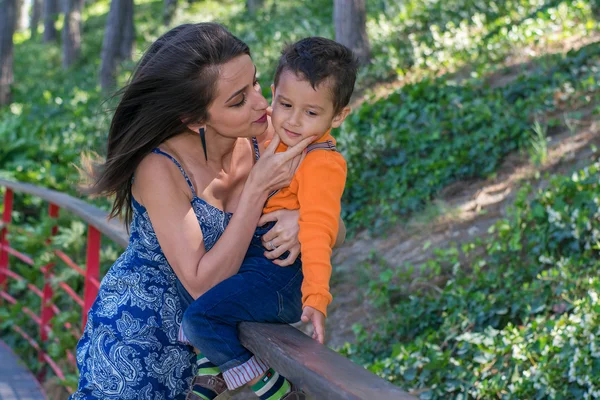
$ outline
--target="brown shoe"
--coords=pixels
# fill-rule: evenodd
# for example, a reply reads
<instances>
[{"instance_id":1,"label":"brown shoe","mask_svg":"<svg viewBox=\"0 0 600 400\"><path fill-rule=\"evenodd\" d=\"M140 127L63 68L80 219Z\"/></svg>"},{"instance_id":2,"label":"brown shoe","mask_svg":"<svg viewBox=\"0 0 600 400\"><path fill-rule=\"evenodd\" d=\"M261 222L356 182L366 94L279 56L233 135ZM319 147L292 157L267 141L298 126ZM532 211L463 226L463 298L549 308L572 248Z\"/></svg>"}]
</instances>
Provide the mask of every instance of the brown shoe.
<instances>
[{"instance_id":1,"label":"brown shoe","mask_svg":"<svg viewBox=\"0 0 600 400\"><path fill-rule=\"evenodd\" d=\"M198 394L194 393L194 387L199 386L212 391L219 395L227 391L227 387L225 382L221 374L216 376L204 375L194 377L191 388L186 396L186 400L203 400Z\"/></svg>"},{"instance_id":2,"label":"brown shoe","mask_svg":"<svg viewBox=\"0 0 600 400\"><path fill-rule=\"evenodd\" d=\"M305 393L300 390L297 386L293 385L291 387L291 391L281 398L281 400L306 400L307 398Z\"/></svg>"}]
</instances>

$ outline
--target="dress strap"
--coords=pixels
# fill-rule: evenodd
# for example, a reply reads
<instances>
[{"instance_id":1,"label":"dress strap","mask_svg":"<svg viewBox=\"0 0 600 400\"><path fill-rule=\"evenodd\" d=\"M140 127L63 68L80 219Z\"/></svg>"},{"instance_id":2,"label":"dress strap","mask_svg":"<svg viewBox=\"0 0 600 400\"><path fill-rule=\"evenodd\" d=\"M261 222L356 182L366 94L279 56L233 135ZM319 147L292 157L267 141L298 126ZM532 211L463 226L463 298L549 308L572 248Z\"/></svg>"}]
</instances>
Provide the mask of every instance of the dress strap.
<instances>
[{"instance_id":1,"label":"dress strap","mask_svg":"<svg viewBox=\"0 0 600 400\"><path fill-rule=\"evenodd\" d=\"M153 153L160 154L167 157L168 158L177 166L186 180L187 183L191 190L193 197L196 197L196 193L191 181L183 168L179 162L171 155L165 152L158 148L156 148L152 150Z\"/></svg>"},{"instance_id":2,"label":"dress strap","mask_svg":"<svg viewBox=\"0 0 600 400\"><path fill-rule=\"evenodd\" d=\"M251 137L252 141L254 150L255 157L255 161L258 161L260 157L260 154L258 142L256 137Z\"/></svg>"}]
</instances>

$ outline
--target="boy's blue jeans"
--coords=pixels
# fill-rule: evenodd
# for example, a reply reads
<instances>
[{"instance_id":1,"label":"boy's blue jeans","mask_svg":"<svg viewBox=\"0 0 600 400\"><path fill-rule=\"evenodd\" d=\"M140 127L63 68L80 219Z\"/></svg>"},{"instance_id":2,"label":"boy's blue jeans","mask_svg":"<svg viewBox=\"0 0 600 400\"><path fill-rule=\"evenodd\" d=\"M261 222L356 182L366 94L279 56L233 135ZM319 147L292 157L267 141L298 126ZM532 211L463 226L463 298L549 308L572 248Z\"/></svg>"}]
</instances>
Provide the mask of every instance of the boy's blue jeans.
<instances>
[{"instance_id":1,"label":"boy's blue jeans","mask_svg":"<svg viewBox=\"0 0 600 400\"><path fill-rule=\"evenodd\" d=\"M190 304L183 316L182 327L187 338L209 361L218 366L222 372L244 364L254 355L241 345L237 332L237 323L245 321L276 323L294 323L299 321L302 313L301 287L303 278L299 257L290 267L280 267L264 256L265 250L262 245L261 238L271 227L271 225L257 228L247 253L238 273L217 285ZM185 290L180 295L191 300L190 295Z\"/></svg>"}]
</instances>

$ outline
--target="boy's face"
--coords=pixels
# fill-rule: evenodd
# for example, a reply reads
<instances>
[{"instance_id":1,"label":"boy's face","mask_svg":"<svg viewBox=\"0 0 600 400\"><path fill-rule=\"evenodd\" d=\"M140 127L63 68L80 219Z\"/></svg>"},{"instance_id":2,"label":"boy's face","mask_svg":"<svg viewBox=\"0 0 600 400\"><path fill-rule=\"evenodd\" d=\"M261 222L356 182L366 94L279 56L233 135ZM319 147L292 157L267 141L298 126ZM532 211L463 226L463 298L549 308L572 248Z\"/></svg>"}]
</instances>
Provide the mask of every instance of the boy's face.
<instances>
[{"instance_id":1,"label":"boy's face","mask_svg":"<svg viewBox=\"0 0 600 400\"><path fill-rule=\"evenodd\" d=\"M335 116L331 90L326 81L317 86L316 90L311 86L310 82L290 71L284 71L280 76L277 88L272 87L273 92L272 115L272 123L276 132L283 143L292 147L304 138L311 136L322 137L331 127L336 128L340 126L350 109L347 107Z\"/></svg>"}]
</instances>

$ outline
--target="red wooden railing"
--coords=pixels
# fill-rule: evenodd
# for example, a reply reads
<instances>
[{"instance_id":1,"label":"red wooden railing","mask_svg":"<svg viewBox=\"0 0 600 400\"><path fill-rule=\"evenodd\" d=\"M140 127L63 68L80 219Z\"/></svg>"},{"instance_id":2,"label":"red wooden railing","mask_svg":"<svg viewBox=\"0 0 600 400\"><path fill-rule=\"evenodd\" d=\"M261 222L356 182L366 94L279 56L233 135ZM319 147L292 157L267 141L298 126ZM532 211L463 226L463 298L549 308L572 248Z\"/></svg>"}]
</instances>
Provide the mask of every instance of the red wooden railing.
<instances>
[{"instance_id":1,"label":"red wooden railing","mask_svg":"<svg viewBox=\"0 0 600 400\"><path fill-rule=\"evenodd\" d=\"M53 328L65 329L78 339L87 320L87 314L97 295L99 287L101 230L106 233L114 241L123 246L127 244L127 236L124 228L117 223L106 221L106 214L82 201L57 192L27 184L0 179L0 187L5 187L2 221L0 225L0 302L5 301L10 304L21 305L23 313L29 317L38 327L38 332L27 332L25 328L13 323L11 328L26 340L38 353L38 359L42 366L38 375L39 381L45 378L45 366L49 366L59 379L65 380L64 367L59 366L59 360L52 359L45 350ZM40 310L33 310L19 302L17 298L10 293L10 281L27 281L24 277L12 270L10 261L12 257L35 269L36 264L33 258L10 246L8 233L11 227L15 193L24 193L40 197L48 202L48 216L52 219L58 219L60 208L69 211L88 222L87 237L86 263L84 267L80 266L63 252L57 249L52 250L56 259L42 266L39 271L43 277L43 284L41 288L29 282L26 283L28 289L40 298ZM53 327L51 322L53 317L62 312L53 302L53 297L58 290L62 290L82 309L81 327L76 327L67 322L61 327ZM83 297L65 282L52 283L55 279L54 271L60 261L83 277L84 281ZM49 247L52 243L52 237L58 233L59 225L54 225L46 242ZM67 350L65 356L69 363L75 368L75 358L71 350Z\"/></svg>"}]
</instances>

